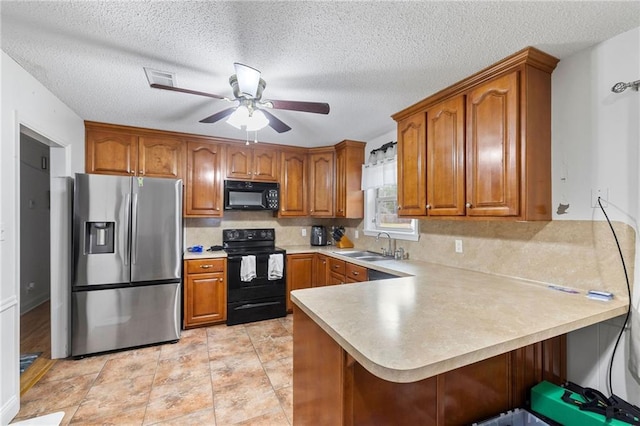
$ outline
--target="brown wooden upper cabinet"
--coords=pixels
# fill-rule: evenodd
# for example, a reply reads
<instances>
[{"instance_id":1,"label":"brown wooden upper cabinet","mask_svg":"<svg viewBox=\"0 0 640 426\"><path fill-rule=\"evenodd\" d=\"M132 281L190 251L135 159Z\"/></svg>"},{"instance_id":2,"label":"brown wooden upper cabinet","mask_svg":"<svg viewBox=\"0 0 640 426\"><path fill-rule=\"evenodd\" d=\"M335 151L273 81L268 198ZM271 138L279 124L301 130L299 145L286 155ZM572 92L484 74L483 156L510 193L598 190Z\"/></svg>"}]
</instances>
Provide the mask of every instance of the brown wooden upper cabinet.
<instances>
[{"instance_id":1,"label":"brown wooden upper cabinet","mask_svg":"<svg viewBox=\"0 0 640 426\"><path fill-rule=\"evenodd\" d=\"M334 217L334 175L335 151L332 146L330 149L322 148L311 148L309 158L309 216L314 217Z\"/></svg>"},{"instance_id":2,"label":"brown wooden upper cabinet","mask_svg":"<svg viewBox=\"0 0 640 426\"><path fill-rule=\"evenodd\" d=\"M404 216L423 216L453 218L477 218L519 220L551 220L551 74L557 64L557 59L534 48L529 47L392 116L398 123L398 214Z\"/></svg>"},{"instance_id":3,"label":"brown wooden upper cabinet","mask_svg":"<svg viewBox=\"0 0 640 426\"><path fill-rule=\"evenodd\" d=\"M428 163L426 170L427 176L426 208L428 216L452 216L465 214L465 113L465 97L461 95L435 105L427 110L427 145L426 156Z\"/></svg>"},{"instance_id":4,"label":"brown wooden upper cabinet","mask_svg":"<svg viewBox=\"0 0 640 426\"><path fill-rule=\"evenodd\" d=\"M280 199L280 208L277 214L280 217L299 217L308 215L307 199L308 173L308 160L306 150L301 149L299 150L287 150L281 152Z\"/></svg>"},{"instance_id":5,"label":"brown wooden upper cabinet","mask_svg":"<svg viewBox=\"0 0 640 426\"><path fill-rule=\"evenodd\" d=\"M230 145L227 147L226 174L228 179L246 180L267 181L278 182L278 150L261 144L260 146Z\"/></svg>"},{"instance_id":6,"label":"brown wooden upper cabinet","mask_svg":"<svg viewBox=\"0 0 640 426\"><path fill-rule=\"evenodd\" d=\"M364 218L364 194L361 188L362 166L364 162L364 151L366 143L357 141L345 140L335 146L336 157L335 200L335 217L344 218Z\"/></svg>"},{"instance_id":7,"label":"brown wooden upper cabinet","mask_svg":"<svg viewBox=\"0 0 640 426\"><path fill-rule=\"evenodd\" d=\"M223 181L222 164L224 145L200 141L188 141L186 145L187 157L187 172L185 182L185 197L184 216L189 217L223 217Z\"/></svg>"},{"instance_id":8,"label":"brown wooden upper cabinet","mask_svg":"<svg viewBox=\"0 0 640 426\"><path fill-rule=\"evenodd\" d=\"M85 122L86 133L85 162L87 173L149 177L183 178L184 146L182 140L168 136L151 134L147 135L136 135L117 128L119 126L94 124L89 122Z\"/></svg>"},{"instance_id":9,"label":"brown wooden upper cabinet","mask_svg":"<svg viewBox=\"0 0 640 426\"><path fill-rule=\"evenodd\" d=\"M397 147L398 159L397 195L398 211L398 216L424 216L426 212L426 146L425 141L426 131L425 112L419 112L409 117L404 119L398 123L398 143Z\"/></svg>"}]
</instances>

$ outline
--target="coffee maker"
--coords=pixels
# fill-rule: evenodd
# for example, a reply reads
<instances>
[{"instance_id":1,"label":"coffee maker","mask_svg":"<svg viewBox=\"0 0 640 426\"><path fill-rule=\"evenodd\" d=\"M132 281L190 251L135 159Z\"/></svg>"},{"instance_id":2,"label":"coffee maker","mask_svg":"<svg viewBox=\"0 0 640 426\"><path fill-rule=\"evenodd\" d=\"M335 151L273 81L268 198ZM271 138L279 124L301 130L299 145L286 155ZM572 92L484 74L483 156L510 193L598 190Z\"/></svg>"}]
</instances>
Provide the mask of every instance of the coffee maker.
<instances>
[{"instance_id":1,"label":"coffee maker","mask_svg":"<svg viewBox=\"0 0 640 426\"><path fill-rule=\"evenodd\" d=\"M325 246L328 244L327 231L325 226L317 225L311 226L311 231L310 244L313 246Z\"/></svg>"}]
</instances>

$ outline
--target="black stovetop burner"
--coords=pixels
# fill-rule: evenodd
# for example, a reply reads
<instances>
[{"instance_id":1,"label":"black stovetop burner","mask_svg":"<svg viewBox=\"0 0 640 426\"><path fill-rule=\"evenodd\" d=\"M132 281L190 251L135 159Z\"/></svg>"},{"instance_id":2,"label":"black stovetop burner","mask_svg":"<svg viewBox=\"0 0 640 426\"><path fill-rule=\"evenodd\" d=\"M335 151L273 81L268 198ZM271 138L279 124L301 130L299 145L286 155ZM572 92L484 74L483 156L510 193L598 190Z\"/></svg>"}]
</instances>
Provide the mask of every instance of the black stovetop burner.
<instances>
[{"instance_id":1,"label":"black stovetop burner","mask_svg":"<svg viewBox=\"0 0 640 426\"><path fill-rule=\"evenodd\" d=\"M229 254L240 255L284 253L285 251L275 246L275 230L272 228L265 228L263 229L227 229L223 230L223 249Z\"/></svg>"}]
</instances>

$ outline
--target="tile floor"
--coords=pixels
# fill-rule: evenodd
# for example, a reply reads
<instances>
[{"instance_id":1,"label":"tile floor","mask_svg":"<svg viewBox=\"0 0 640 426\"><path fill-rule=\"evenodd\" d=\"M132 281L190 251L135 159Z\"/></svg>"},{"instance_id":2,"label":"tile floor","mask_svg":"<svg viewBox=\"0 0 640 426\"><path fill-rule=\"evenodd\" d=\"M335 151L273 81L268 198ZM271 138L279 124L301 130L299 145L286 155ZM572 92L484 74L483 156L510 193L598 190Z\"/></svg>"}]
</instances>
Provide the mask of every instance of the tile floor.
<instances>
[{"instance_id":1,"label":"tile floor","mask_svg":"<svg viewBox=\"0 0 640 426\"><path fill-rule=\"evenodd\" d=\"M32 388L21 398L21 409L14 422L58 411L66 412L62 424L199 425L290 425L292 421L292 337L293 317L289 317L229 327L223 325L183 331L180 342L76 360L61 360Z\"/></svg>"}]
</instances>

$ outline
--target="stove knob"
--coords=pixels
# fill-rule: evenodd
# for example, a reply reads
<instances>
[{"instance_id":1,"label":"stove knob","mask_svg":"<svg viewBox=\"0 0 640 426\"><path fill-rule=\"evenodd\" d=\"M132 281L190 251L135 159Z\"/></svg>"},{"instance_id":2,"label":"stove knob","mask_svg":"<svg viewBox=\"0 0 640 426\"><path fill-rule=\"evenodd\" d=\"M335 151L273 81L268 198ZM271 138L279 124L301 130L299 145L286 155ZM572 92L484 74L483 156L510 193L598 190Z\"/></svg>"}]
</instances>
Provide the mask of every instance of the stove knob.
<instances>
[{"instance_id":1,"label":"stove knob","mask_svg":"<svg viewBox=\"0 0 640 426\"><path fill-rule=\"evenodd\" d=\"M263 231L262 230L260 234L261 238L265 238L267 234L267 232Z\"/></svg>"}]
</instances>

